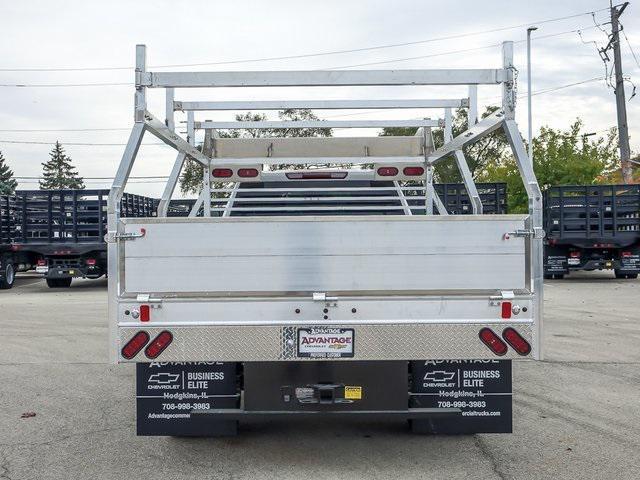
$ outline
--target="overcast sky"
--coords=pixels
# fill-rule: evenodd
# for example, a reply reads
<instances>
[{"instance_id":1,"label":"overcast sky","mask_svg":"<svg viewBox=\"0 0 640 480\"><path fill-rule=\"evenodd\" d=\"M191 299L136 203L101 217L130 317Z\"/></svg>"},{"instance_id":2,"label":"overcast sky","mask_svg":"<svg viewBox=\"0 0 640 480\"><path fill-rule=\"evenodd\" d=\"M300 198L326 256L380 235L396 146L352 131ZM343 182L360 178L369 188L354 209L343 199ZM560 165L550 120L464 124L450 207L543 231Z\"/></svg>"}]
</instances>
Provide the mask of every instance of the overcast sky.
<instances>
[{"instance_id":1,"label":"overcast sky","mask_svg":"<svg viewBox=\"0 0 640 480\"><path fill-rule=\"evenodd\" d=\"M494 46L456 54L437 54L494 45L504 40L514 40L520 94L526 93L525 26L476 35L463 35L596 11L595 21L608 22L608 0L501 1L453 0L447 2L390 0L254 1L151 1L12 1L0 0L0 19L3 40L0 44L0 143L0 148L17 177L41 176L41 162L46 161L53 142L60 139L83 177L113 177L124 146L71 145L75 143L125 143L132 123L132 85L57 87L11 87L16 84L41 84L132 83L133 69L68 71L11 71L7 69L132 67L136 43L147 44L149 65L212 63L283 56L292 56L427 40L462 35L455 39L417 43L412 45L286 60L209 65L190 68L194 70L262 70L344 68L493 68L501 66L500 47ZM584 41L605 45L607 36L595 26L589 14L540 24L535 36L544 37L533 42L533 92L538 92L603 77L605 70L593 43L583 43L575 30L582 29ZM596 132L600 135L616 123L614 94L602 79L534 96L534 130L543 125L566 129L578 116L585 122L584 133ZM395 87L364 89L318 89L292 92L285 89L258 89L246 92L228 88L215 91L177 90L176 99L191 100L206 99L342 98L463 97L466 90L457 87L412 89ZM149 136L132 175L167 175L176 153ZM632 3L621 18L631 45L640 56L640 6ZM640 94L627 103L632 149L640 151ZM640 70L625 39L621 42L625 74L640 87ZM163 184L146 182L129 186L128 191L158 196ZM480 87L480 106L496 102L500 93L497 87ZM163 96L150 92L149 109L163 118ZM526 99L519 100L517 118L522 132L526 135ZM347 118L387 118L388 112L368 112ZM443 113L414 111L404 115L440 117ZM100 131L9 131L11 130L116 129ZM109 187L109 181L86 181L88 187ZM232 112L218 116L203 113L197 118L231 118ZM37 188L37 184L22 180L19 188ZM318 112L325 119L345 112ZM393 60L392 62L362 67L352 65ZM46 144L12 143L8 142L42 142Z\"/></svg>"}]
</instances>

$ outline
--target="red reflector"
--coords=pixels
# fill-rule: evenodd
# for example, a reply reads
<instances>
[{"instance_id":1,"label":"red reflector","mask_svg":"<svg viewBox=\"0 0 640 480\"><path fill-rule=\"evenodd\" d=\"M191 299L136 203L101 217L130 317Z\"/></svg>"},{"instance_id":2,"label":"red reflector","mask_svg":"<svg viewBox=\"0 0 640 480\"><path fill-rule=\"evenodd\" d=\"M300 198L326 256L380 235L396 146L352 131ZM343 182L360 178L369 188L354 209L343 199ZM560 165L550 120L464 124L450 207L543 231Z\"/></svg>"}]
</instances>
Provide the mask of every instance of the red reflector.
<instances>
[{"instance_id":1,"label":"red reflector","mask_svg":"<svg viewBox=\"0 0 640 480\"><path fill-rule=\"evenodd\" d=\"M579 258L581 254L580 253L579 251L574 251L570 252L570 257L573 258Z\"/></svg>"},{"instance_id":2,"label":"red reflector","mask_svg":"<svg viewBox=\"0 0 640 480\"><path fill-rule=\"evenodd\" d=\"M121 353L124 358L129 360L136 356L140 351L146 345L150 338L149 334L144 331L139 331L122 349Z\"/></svg>"},{"instance_id":3,"label":"red reflector","mask_svg":"<svg viewBox=\"0 0 640 480\"><path fill-rule=\"evenodd\" d=\"M286 173L286 177L291 180L302 180L325 179L343 179L347 177L347 172L290 172Z\"/></svg>"},{"instance_id":4,"label":"red reflector","mask_svg":"<svg viewBox=\"0 0 640 480\"><path fill-rule=\"evenodd\" d=\"M237 172L238 176L244 178L257 177L259 173L257 169L253 168L239 168Z\"/></svg>"},{"instance_id":5,"label":"red reflector","mask_svg":"<svg viewBox=\"0 0 640 480\"><path fill-rule=\"evenodd\" d=\"M140 321L145 322L151 321L150 320L150 306L148 305L141 305L139 309L140 315Z\"/></svg>"},{"instance_id":6,"label":"red reflector","mask_svg":"<svg viewBox=\"0 0 640 480\"><path fill-rule=\"evenodd\" d=\"M424 168L422 167L405 167L403 170L403 174L407 176L420 176L424 174Z\"/></svg>"},{"instance_id":7,"label":"red reflector","mask_svg":"<svg viewBox=\"0 0 640 480\"><path fill-rule=\"evenodd\" d=\"M628 251L625 251L621 253L621 256L624 258L630 257L632 256L632 252Z\"/></svg>"},{"instance_id":8,"label":"red reflector","mask_svg":"<svg viewBox=\"0 0 640 480\"><path fill-rule=\"evenodd\" d=\"M86 260L86 265L91 266L95 266L96 264L96 259L90 258Z\"/></svg>"},{"instance_id":9,"label":"red reflector","mask_svg":"<svg viewBox=\"0 0 640 480\"><path fill-rule=\"evenodd\" d=\"M157 358L159 354L167 348L172 341L173 337L171 333L167 331L163 331L153 340L145 350L145 354L148 358L153 359Z\"/></svg>"},{"instance_id":10,"label":"red reflector","mask_svg":"<svg viewBox=\"0 0 640 480\"><path fill-rule=\"evenodd\" d=\"M479 336L481 340L495 354L499 356L502 356L506 354L508 349L507 345L489 328L484 328L479 331Z\"/></svg>"},{"instance_id":11,"label":"red reflector","mask_svg":"<svg viewBox=\"0 0 640 480\"><path fill-rule=\"evenodd\" d=\"M42 259L39 259L37 262L37 266L46 266L46 260Z\"/></svg>"},{"instance_id":12,"label":"red reflector","mask_svg":"<svg viewBox=\"0 0 640 480\"><path fill-rule=\"evenodd\" d=\"M381 176L394 176L398 175L399 170L395 167L381 167L377 169L377 174Z\"/></svg>"},{"instance_id":13,"label":"red reflector","mask_svg":"<svg viewBox=\"0 0 640 480\"><path fill-rule=\"evenodd\" d=\"M501 316L503 319L507 319L511 318L512 310L512 306L511 302L502 302L501 308L502 306Z\"/></svg>"},{"instance_id":14,"label":"red reflector","mask_svg":"<svg viewBox=\"0 0 640 480\"><path fill-rule=\"evenodd\" d=\"M225 168L216 168L212 170L212 174L214 177L221 178L228 178L233 176L233 172L231 169Z\"/></svg>"},{"instance_id":15,"label":"red reflector","mask_svg":"<svg viewBox=\"0 0 640 480\"><path fill-rule=\"evenodd\" d=\"M504 329L502 335L504 339L511 347L515 349L518 354L523 355L528 355L531 351L531 347L527 341L514 329L510 327Z\"/></svg>"}]
</instances>

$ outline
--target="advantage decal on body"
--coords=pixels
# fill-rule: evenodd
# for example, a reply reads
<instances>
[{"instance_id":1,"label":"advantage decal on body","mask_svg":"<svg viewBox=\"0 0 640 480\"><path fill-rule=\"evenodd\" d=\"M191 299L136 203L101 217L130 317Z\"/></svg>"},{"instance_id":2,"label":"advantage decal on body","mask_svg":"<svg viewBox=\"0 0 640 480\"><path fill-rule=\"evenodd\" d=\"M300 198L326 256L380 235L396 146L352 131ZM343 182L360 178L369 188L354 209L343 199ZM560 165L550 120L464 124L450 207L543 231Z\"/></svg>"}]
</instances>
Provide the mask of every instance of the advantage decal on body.
<instances>
[{"instance_id":1,"label":"advantage decal on body","mask_svg":"<svg viewBox=\"0 0 640 480\"><path fill-rule=\"evenodd\" d=\"M323 358L333 358L354 357L354 329L335 328L327 327L298 328L298 357Z\"/></svg>"},{"instance_id":2,"label":"advantage decal on body","mask_svg":"<svg viewBox=\"0 0 640 480\"><path fill-rule=\"evenodd\" d=\"M417 408L458 409L459 414L434 418L427 427L430 433L512 433L512 379L511 360L432 360L412 362L413 385L411 392L411 406Z\"/></svg>"},{"instance_id":3,"label":"advantage decal on body","mask_svg":"<svg viewBox=\"0 0 640 480\"><path fill-rule=\"evenodd\" d=\"M208 420L208 415L194 416L193 412L237 407L238 399L236 383L236 364L216 362L154 362L137 364L136 375L137 435L206 435L212 433L212 424Z\"/></svg>"}]
</instances>

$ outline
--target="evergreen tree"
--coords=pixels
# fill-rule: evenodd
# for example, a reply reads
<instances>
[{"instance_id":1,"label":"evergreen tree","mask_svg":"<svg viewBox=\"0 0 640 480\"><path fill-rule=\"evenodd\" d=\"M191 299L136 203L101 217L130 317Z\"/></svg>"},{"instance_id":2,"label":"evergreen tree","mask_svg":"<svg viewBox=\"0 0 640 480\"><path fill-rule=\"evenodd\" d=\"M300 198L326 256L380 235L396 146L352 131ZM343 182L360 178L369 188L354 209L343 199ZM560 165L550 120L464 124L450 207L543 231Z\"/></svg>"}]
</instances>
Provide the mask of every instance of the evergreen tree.
<instances>
[{"instance_id":1,"label":"evergreen tree","mask_svg":"<svg viewBox=\"0 0 640 480\"><path fill-rule=\"evenodd\" d=\"M56 141L55 145L50 154L50 160L42 164L43 168L43 179L39 182L41 190L72 189L85 189L82 177L79 176L76 168L72 165L70 157L66 155L60 142Z\"/></svg>"},{"instance_id":2,"label":"evergreen tree","mask_svg":"<svg viewBox=\"0 0 640 480\"><path fill-rule=\"evenodd\" d=\"M17 181L13 177L14 173L13 172L6 163L7 162L0 151L0 195L13 194L17 186Z\"/></svg>"}]
</instances>

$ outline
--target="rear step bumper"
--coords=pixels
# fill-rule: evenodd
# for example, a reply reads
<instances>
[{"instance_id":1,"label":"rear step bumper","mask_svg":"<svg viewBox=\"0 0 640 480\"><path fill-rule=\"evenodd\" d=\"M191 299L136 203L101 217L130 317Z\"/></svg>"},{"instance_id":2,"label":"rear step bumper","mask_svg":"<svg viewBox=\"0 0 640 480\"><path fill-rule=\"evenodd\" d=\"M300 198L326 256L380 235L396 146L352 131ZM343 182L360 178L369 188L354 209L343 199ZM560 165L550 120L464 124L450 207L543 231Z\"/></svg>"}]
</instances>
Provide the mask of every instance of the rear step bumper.
<instances>
[{"instance_id":1,"label":"rear step bumper","mask_svg":"<svg viewBox=\"0 0 640 480\"><path fill-rule=\"evenodd\" d=\"M119 328L119 362L215 361L230 362L295 361L418 360L431 359L449 360L466 359L481 359L538 358L538 340L534 337L533 321L514 321L505 320L489 322L441 322L368 324L348 323L336 325L309 324L289 325L233 325L179 326L173 325L153 326L152 322ZM325 357L307 356L299 352L300 330L321 329L349 330L353 344L351 349L331 349L332 354ZM509 327L515 329L532 347L530 354L521 356L510 346L503 356L496 356L479 337L480 329L489 328L499 337ZM142 347L133 357L125 359L121 354L121 349L140 331L147 332L151 343L164 331L171 332L172 341L157 357L147 358Z\"/></svg>"}]
</instances>

